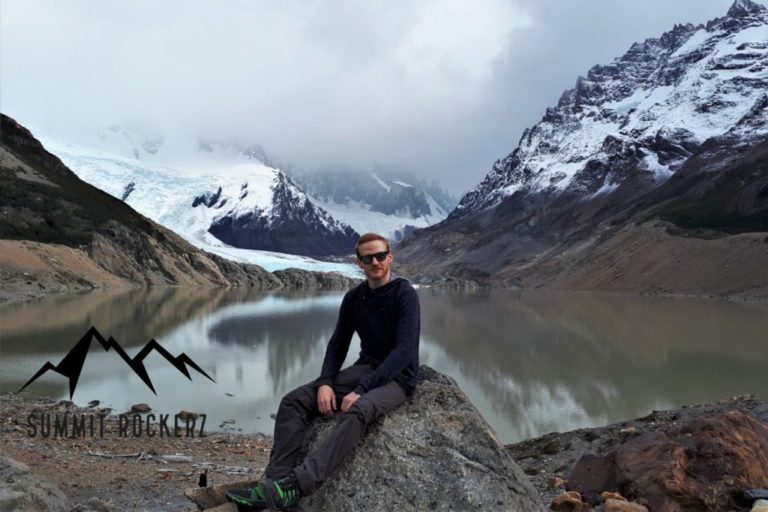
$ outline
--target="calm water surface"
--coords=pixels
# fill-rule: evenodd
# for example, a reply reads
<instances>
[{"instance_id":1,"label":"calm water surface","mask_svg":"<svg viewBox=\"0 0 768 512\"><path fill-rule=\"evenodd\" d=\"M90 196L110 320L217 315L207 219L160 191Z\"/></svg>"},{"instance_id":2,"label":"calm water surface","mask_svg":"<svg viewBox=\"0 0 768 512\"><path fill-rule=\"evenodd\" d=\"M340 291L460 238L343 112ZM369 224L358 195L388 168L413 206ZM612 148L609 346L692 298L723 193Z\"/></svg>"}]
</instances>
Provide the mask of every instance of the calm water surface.
<instances>
[{"instance_id":1,"label":"calm water surface","mask_svg":"<svg viewBox=\"0 0 768 512\"><path fill-rule=\"evenodd\" d=\"M768 398L768 306L708 300L640 298L609 294L549 292L502 292L460 293L421 289L419 293L422 305L421 361L455 378L505 443L553 432L600 425L644 415L655 409L663 409L750 393ZM144 361L158 394L154 395L118 356L93 343L72 400L81 406L96 398L120 413L132 404L146 401L159 413L192 410L209 414L206 430L217 430L224 420L235 420L234 429L272 434L272 418L282 394L318 376L326 344L332 332L343 293L323 293L310 295L264 294L243 291L163 289L101 292L0 306L0 392L17 391L47 360L56 365L91 325L119 341L132 358L151 337L173 354L186 353L217 381L213 383L191 370L191 382L155 353ZM24 396L69 399L68 380L50 371L24 391ZM356 360L360 340L354 339L346 364Z\"/></svg>"}]
</instances>

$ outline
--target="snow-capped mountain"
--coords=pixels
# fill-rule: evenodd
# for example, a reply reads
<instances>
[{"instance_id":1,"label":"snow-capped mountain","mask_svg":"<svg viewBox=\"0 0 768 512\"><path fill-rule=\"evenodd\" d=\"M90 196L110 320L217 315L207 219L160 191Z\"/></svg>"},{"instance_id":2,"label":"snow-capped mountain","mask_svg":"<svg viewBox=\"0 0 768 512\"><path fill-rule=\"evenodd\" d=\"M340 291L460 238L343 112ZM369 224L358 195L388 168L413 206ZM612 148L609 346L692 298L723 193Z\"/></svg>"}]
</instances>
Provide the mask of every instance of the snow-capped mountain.
<instances>
[{"instance_id":1,"label":"snow-capped mountain","mask_svg":"<svg viewBox=\"0 0 768 512\"><path fill-rule=\"evenodd\" d=\"M768 8L750 0L735 0L725 16L699 26L678 25L660 37L632 45L628 52L608 65L595 66L546 111L541 121L524 132L516 150L495 163L490 173L440 224L417 231L399 245L400 261L412 265L411 271L433 276L451 275L502 284L649 291L670 290L682 293L729 293L752 287L768 289L768 277L759 282L764 262L750 232L768 231Z\"/></svg>"},{"instance_id":2,"label":"snow-capped mountain","mask_svg":"<svg viewBox=\"0 0 768 512\"><path fill-rule=\"evenodd\" d=\"M291 174L313 200L337 219L351 226L359 233L374 231L382 234L396 242L416 229L432 225L443 220L456 204L456 200L434 183L427 183L413 176L401 176L391 177L373 172L333 171L316 170L309 172L295 172Z\"/></svg>"},{"instance_id":3,"label":"snow-capped mountain","mask_svg":"<svg viewBox=\"0 0 768 512\"><path fill-rule=\"evenodd\" d=\"M220 186L214 194L208 193L197 197L192 206L205 207L215 210L224 208L224 212L214 215L208 232L220 240L235 247L258 249L311 256L348 255L358 236L352 228L336 220L324 210L313 204L303 192L284 174L278 170L265 167L257 174L252 174L254 180L251 186L248 181L243 181L236 195L229 196L234 190L230 189L226 195Z\"/></svg>"},{"instance_id":4,"label":"snow-capped mountain","mask_svg":"<svg viewBox=\"0 0 768 512\"><path fill-rule=\"evenodd\" d=\"M224 203L207 205L218 192L218 185L195 196L194 204L218 210L227 204L226 210L219 211L204 230L214 234L215 239L237 248L256 249L312 256L328 256L344 254L353 231L359 233L375 231L397 241L416 229L432 225L444 219L458 202L435 183L427 183L412 176L381 177L373 172L315 171L291 171L287 163L276 177L273 201L281 206L273 211L266 200L257 205L234 206L238 192L229 197L222 191ZM178 170L185 174L199 174L196 170L207 169L210 174L237 166L248 165L278 169L261 146L238 136L216 136L177 132L169 136L155 130L141 127L116 125L98 131L95 136L64 145L53 136L42 135L44 141L80 175L79 164L85 158L97 157L103 160L117 159L135 168L143 168L153 172L162 169ZM133 185L123 177L117 196L141 211L141 205L134 205ZM87 180L105 179L101 173L89 173L80 177ZM201 236L197 228L194 240L211 244L211 236ZM305 232L296 229L297 222L305 224ZM247 215L246 209L251 206L259 210ZM101 182L90 182L96 186L109 185ZM157 222L174 222L167 217ZM232 216L221 214L234 209Z\"/></svg>"},{"instance_id":5,"label":"snow-capped mountain","mask_svg":"<svg viewBox=\"0 0 768 512\"><path fill-rule=\"evenodd\" d=\"M280 170L267 166L258 160L212 151L193 164L195 155L180 151L174 155L181 165L171 165L167 162L174 160L173 153L163 157L138 159L132 156L121 157L108 152L43 139L46 147L55 154L82 179L122 200L144 215L169 228L200 247L239 260L244 258L236 249L252 249L315 257L350 253L357 235L352 228L337 221L316 205ZM147 162L152 159L161 163Z\"/></svg>"},{"instance_id":6,"label":"snow-capped mountain","mask_svg":"<svg viewBox=\"0 0 768 512\"><path fill-rule=\"evenodd\" d=\"M559 99L557 106L548 109L541 122L523 133L519 146L511 154L495 163L492 170L476 188L465 196L451 216L455 218L493 206L517 192L567 192L587 196L613 192L637 170L648 174L656 185L663 183L708 139L725 136L748 140L768 133L765 110L768 103L768 9L750 0L737 0L725 16L700 26L678 25L660 37L634 44L623 56L606 65L596 65Z\"/></svg>"}]
</instances>

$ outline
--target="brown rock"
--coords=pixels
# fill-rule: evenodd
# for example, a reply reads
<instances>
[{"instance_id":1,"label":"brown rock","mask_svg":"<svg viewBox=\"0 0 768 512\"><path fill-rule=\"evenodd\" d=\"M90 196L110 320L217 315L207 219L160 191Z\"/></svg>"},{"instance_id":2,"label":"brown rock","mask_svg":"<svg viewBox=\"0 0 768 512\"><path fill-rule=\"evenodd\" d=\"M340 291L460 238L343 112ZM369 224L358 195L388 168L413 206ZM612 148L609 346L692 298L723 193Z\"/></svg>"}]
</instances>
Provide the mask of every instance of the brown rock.
<instances>
[{"instance_id":1,"label":"brown rock","mask_svg":"<svg viewBox=\"0 0 768 512\"><path fill-rule=\"evenodd\" d=\"M152 410L150 406L148 404L144 403L138 403L140 404L135 404L131 406L131 412L134 413L147 413L151 411Z\"/></svg>"},{"instance_id":2,"label":"brown rock","mask_svg":"<svg viewBox=\"0 0 768 512\"><path fill-rule=\"evenodd\" d=\"M550 509L557 512L588 512L592 510L591 506L581 501L581 495L575 491L568 491L554 498L550 505Z\"/></svg>"},{"instance_id":3,"label":"brown rock","mask_svg":"<svg viewBox=\"0 0 768 512\"><path fill-rule=\"evenodd\" d=\"M238 512L238 507L233 503L224 504L211 508L205 509L205 512Z\"/></svg>"},{"instance_id":4,"label":"brown rock","mask_svg":"<svg viewBox=\"0 0 768 512\"><path fill-rule=\"evenodd\" d=\"M629 501L619 493L605 491L600 494L600 495L603 500L603 501L607 501L608 499L612 499L622 501Z\"/></svg>"},{"instance_id":5,"label":"brown rock","mask_svg":"<svg viewBox=\"0 0 768 512\"><path fill-rule=\"evenodd\" d=\"M201 488L199 487L187 488L184 493L186 497L195 503L203 510L212 508L227 503L226 494L229 490L236 489L248 489L254 487L258 484L258 480L241 481Z\"/></svg>"},{"instance_id":6,"label":"brown rock","mask_svg":"<svg viewBox=\"0 0 768 512\"><path fill-rule=\"evenodd\" d=\"M179 418L184 420L191 419L196 419L199 417L199 413L194 412L190 411L183 410L176 414Z\"/></svg>"},{"instance_id":7,"label":"brown rock","mask_svg":"<svg viewBox=\"0 0 768 512\"><path fill-rule=\"evenodd\" d=\"M683 510L706 510L712 512L725 512L739 507L733 500L743 489L768 487L768 428L749 415L735 410L694 419L676 431L648 433L635 438L602 457L592 456L578 462L568 480L568 488L581 491L587 502L589 493L602 482L606 482L603 490L619 490L624 496L643 498L650 509L656 512L667 512Z\"/></svg>"},{"instance_id":8,"label":"brown rock","mask_svg":"<svg viewBox=\"0 0 768 512\"><path fill-rule=\"evenodd\" d=\"M565 485L565 480L559 477L554 477L550 478L549 483L550 488L557 488L562 486Z\"/></svg>"},{"instance_id":9,"label":"brown rock","mask_svg":"<svg viewBox=\"0 0 768 512\"><path fill-rule=\"evenodd\" d=\"M601 502L600 493L604 491L618 491L617 487L613 462L613 457L609 455L602 457L592 454L583 454L575 465L567 479L566 485L566 489L577 491L584 497L584 501L590 502L596 504Z\"/></svg>"},{"instance_id":10,"label":"brown rock","mask_svg":"<svg viewBox=\"0 0 768 512\"><path fill-rule=\"evenodd\" d=\"M606 501L602 512L648 512L648 508L637 503L609 498Z\"/></svg>"}]
</instances>

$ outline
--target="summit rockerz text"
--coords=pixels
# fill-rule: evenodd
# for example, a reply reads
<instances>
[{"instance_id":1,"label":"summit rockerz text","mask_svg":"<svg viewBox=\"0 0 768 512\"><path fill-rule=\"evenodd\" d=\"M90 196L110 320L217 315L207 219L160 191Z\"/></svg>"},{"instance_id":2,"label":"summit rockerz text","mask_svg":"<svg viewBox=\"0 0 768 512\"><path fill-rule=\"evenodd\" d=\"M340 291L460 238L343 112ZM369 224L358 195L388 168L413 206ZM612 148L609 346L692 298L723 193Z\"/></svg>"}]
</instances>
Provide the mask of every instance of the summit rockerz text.
<instances>
[{"instance_id":1,"label":"summit rockerz text","mask_svg":"<svg viewBox=\"0 0 768 512\"><path fill-rule=\"evenodd\" d=\"M204 428L207 414L199 414L197 418L186 416L166 414L155 414L151 413L144 416L137 414L122 414L117 416L117 420L112 431L105 431L105 419L108 414L74 414L66 413L60 414L33 412L28 415L27 423L28 427L27 433L29 437L58 438L74 438L95 437L104 438L107 433L123 438L128 437L169 438L192 437L205 437Z\"/></svg>"}]
</instances>

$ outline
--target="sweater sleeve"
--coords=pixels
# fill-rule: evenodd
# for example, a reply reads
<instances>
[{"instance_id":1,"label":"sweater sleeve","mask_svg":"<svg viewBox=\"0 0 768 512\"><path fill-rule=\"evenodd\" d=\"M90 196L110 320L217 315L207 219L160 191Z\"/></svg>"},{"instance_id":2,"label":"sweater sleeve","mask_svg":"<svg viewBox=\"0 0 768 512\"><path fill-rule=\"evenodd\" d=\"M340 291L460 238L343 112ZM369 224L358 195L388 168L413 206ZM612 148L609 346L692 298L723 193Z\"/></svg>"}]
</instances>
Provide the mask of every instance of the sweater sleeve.
<instances>
[{"instance_id":1,"label":"sweater sleeve","mask_svg":"<svg viewBox=\"0 0 768 512\"><path fill-rule=\"evenodd\" d=\"M354 290L350 290L344 297L342 301L336 326L327 347L323 363L320 377L315 380L315 384L332 386L333 382L343 363L347 355L354 329L354 314L352 306Z\"/></svg>"},{"instance_id":2,"label":"sweater sleeve","mask_svg":"<svg viewBox=\"0 0 768 512\"><path fill-rule=\"evenodd\" d=\"M420 331L420 307L418 295L411 285L401 287L400 292L397 323L394 348L374 371L369 375L362 379L354 391L361 395L373 389L388 383L406 367L417 353Z\"/></svg>"}]
</instances>

